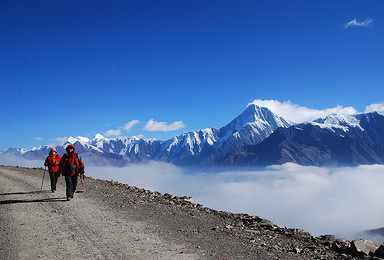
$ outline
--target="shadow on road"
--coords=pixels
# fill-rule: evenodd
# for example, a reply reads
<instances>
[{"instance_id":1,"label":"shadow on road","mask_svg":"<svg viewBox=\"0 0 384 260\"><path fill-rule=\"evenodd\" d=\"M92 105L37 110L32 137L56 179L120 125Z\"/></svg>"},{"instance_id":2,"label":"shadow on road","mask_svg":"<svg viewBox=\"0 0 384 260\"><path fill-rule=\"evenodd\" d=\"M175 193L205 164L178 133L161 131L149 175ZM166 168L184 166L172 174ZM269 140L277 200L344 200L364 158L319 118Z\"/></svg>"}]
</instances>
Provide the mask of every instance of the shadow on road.
<instances>
[{"instance_id":1,"label":"shadow on road","mask_svg":"<svg viewBox=\"0 0 384 260\"><path fill-rule=\"evenodd\" d=\"M66 197L60 197L56 198L52 198L42 199L22 200L8 200L0 201L0 205L5 204L10 204L27 203L36 203L43 202L66 202Z\"/></svg>"},{"instance_id":2,"label":"shadow on road","mask_svg":"<svg viewBox=\"0 0 384 260\"><path fill-rule=\"evenodd\" d=\"M45 191L38 191L22 192L6 193L4 193L0 194L0 196L11 195L23 195L34 194L47 193L51 193L51 191L47 190L43 190Z\"/></svg>"}]
</instances>

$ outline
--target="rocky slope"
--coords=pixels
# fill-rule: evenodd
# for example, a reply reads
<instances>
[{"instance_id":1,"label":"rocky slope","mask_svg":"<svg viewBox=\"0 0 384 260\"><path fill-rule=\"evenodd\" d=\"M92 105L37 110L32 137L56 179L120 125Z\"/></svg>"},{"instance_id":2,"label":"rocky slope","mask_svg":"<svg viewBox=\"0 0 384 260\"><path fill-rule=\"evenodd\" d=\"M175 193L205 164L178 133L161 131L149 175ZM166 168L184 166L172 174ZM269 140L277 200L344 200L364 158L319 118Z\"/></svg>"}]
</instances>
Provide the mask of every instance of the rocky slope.
<instances>
[{"instance_id":1,"label":"rocky slope","mask_svg":"<svg viewBox=\"0 0 384 260\"><path fill-rule=\"evenodd\" d=\"M44 170L1 166L0 171L0 203L1 207L0 216L1 223L5 223L0 230L0 259L6 259L13 256L19 259L26 259L32 256L47 258L53 256L63 259L75 258L96 259L132 258L139 259L357 259L368 259L370 254L383 257L383 247L367 240L351 241L341 239L337 240L330 235L315 238L303 230L282 227L260 217L213 210L194 203L190 197L177 197L143 189L116 182L86 178L83 193L77 193L72 201L66 203L63 178L59 182L58 193L40 192L40 185ZM80 250L71 250L70 254L64 250L76 246L68 241L81 242ZM32 245L45 243L44 247Z\"/></svg>"}]
</instances>

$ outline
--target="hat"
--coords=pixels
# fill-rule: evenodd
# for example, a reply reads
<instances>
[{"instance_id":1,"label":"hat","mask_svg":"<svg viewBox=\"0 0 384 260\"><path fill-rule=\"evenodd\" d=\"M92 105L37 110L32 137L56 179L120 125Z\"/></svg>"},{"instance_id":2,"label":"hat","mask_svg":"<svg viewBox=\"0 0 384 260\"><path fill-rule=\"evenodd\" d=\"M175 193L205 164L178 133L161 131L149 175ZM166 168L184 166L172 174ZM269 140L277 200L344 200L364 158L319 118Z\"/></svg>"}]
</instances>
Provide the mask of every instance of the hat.
<instances>
[{"instance_id":1,"label":"hat","mask_svg":"<svg viewBox=\"0 0 384 260\"><path fill-rule=\"evenodd\" d=\"M66 151L69 152L69 148L70 150L72 147L73 151L75 151L75 147L71 144L66 147Z\"/></svg>"},{"instance_id":2,"label":"hat","mask_svg":"<svg viewBox=\"0 0 384 260\"><path fill-rule=\"evenodd\" d=\"M55 148L51 148L49 154L50 155L54 154L55 151L56 153L56 149Z\"/></svg>"}]
</instances>

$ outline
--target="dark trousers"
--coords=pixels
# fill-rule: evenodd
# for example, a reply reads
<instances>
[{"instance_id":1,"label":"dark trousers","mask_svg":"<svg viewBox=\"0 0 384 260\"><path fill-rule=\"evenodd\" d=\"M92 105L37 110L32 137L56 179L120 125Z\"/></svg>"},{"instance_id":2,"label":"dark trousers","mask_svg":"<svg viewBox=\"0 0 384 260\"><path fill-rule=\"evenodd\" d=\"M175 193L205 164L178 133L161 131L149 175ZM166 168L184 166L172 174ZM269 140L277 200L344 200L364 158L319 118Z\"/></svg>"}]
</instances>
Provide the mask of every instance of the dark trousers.
<instances>
[{"instance_id":1,"label":"dark trousers","mask_svg":"<svg viewBox=\"0 0 384 260\"><path fill-rule=\"evenodd\" d=\"M69 176L71 175L67 175L65 176L66 184L66 194L67 198L69 197L73 198L73 196L76 190L78 180L78 176L77 175Z\"/></svg>"},{"instance_id":2,"label":"dark trousers","mask_svg":"<svg viewBox=\"0 0 384 260\"><path fill-rule=\"evenodd\" d=\"M59 173L51 172L49 172L51 185L51 191L55 191L56 189L56 185L59 177Z\"/></svg>"}]
</instances>

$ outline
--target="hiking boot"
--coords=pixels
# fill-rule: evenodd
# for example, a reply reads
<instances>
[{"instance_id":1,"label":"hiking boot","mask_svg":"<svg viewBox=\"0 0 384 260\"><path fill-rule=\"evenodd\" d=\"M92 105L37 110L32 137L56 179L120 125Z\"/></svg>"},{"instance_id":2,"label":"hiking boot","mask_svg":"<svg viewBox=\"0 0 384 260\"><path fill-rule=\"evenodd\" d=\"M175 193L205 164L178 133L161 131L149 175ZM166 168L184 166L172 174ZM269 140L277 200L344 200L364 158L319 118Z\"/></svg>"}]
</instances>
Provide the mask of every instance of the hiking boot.
<instances>
[{"instance_id":1,"label":"hiking boot","mask_svg":"<svg viewBox=\"0 0 384 260\"><path fill-rule=\"evenodd\" d=\"M73 197L67 197L67 201L70 201L72 198Z\"/></svg>"},{"instance_id":2,"label":"hiking boot","mask_svg":"<svg viewBox=\"0 0 384 260\"><path fill-rule=\"evenodd\" d=\"M52 193L55 193L56 190L52 190Z\"/></svg>"}]
</instances>

